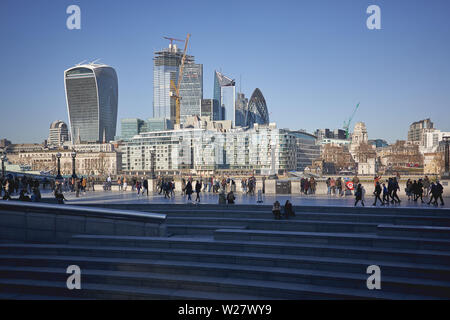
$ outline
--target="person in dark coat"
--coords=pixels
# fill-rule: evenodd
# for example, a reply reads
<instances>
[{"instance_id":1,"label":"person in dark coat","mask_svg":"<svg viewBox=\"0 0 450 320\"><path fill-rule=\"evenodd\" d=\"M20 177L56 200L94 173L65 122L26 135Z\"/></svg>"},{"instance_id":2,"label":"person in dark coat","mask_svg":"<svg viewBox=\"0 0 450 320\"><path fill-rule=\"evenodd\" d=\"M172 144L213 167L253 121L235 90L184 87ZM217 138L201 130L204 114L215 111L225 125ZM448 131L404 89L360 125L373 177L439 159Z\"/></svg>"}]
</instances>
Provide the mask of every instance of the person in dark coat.
<instances>
[{"instance_id":1,"label":"person in dark coat","mask_svg":"<svg viewBox=\"0 0 450 320\"><path fill-rule=\"evenodd\" d=\"M363 190L361 184L358 184L357 189L356 187L355 198L355 204L354 206L356 207L358 202L361 201L362 205L363 206L364 206L363 195Z\"/></svg>"},{"instance_id":2,"label":"person in dark coat","mask_svg":"<svg viewBox=\"0 0 450 320\"><path fill-rule=\"evenodd\" d=\"M234 204L235 197L233 191L230 191L227 196L228 205L229 204Z\"/></svg>"},{"instance_id":3,"label":"person in dark coat","mask_svg":"<svg viewBox=\"0 0 450 320\"><path fill-rule=\"evenodd\" d=\"M189 198L187 199L192 201L191 196L193 192L193 189L191 181L189 180L186 185L185 191L188 197Z\"/></svg>"},{"instance_id":4,"label":"person in dark coat","mask_svg":"<svg viewBox=\"0 0 450 320\"><path fill-rule=\"evenodd\" d=\"M148 197L149 193L148 195L148 181L149 180L145 179L143 181L143 187L144 189L142 193L143 195L145 190L146 192Z\"/></svg>"},{"instance_id":5,"label":"person in dark coat","mask_svg":"<svg viewBox=\"0 0 450 320\"><path fill-rule=\"evenodd\" d=\"M292 203L288 200L286 200L284 207L284 213L287 220L290 216L295 216L295 213L293 209Z\"/></svg>"},{"instance_id":6,"label":"person in dark coat","mask_svg":"<svg viewBox=\"0 0 450 320\"><path fill-rule=\"evenodd\" d=\"M200 201L200 194L202 187L202 185L197 179L195 187L196 197L195 201L201 202Z\"/></svg>"},{"instance_id":7,"label":"person in dark coat","mask_svg":"<svg viewBox=\"0 0 450 320\"><path fill-rule=\"evenodd\" d=\"M277 219L281 219L281 207L279 202L277 201L275 201L273 205L272 211L274 215L274 218Z\"/></svg>"},{"instance_id":8,"label":"person in dark coat","mask_svg":"<svg viewBox=\"0 0 450 320\"><path fill-rule=\"evenodd\" d=\"M379 200L383 206L385 201L381 200L380 196L382 191L382 189L380 185L379 181L377 181L375 187L374 196L375 194L375 199L373 205L374 206L376 206L377 200Z\"/></svg>"}]
</instances>

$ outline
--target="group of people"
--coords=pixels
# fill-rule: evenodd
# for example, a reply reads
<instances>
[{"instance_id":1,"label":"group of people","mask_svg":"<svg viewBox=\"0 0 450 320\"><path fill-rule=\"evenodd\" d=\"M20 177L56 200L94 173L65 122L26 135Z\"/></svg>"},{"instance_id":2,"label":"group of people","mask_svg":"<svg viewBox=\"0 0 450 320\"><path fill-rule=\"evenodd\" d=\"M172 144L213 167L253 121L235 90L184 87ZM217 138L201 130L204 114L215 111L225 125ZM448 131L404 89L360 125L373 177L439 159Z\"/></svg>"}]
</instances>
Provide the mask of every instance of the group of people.
<instances>
[{"instance_id":1,"label":"group of people","mask_svg":"<svg viewBox=\"0 0 450 320\"><path fill-rule=\"evenodd\" d=\"M289 217L293 217L295 216L295 212L294 212L292 203L288 200L287 199L283 208L284 214L285 219L289 219ZM275 219L281 219L282 217L281 209L282 209L280 204L278 200L276 201L275 201L272 208L272 212L274 216Z\"/></svg>"},{"instance_id":2,"label":"group of people","mask_svg":"<svg viewBox=\"0 0 450 320\"><path fill-rule=\"evenodd\" d=\"M439 180L435 182L430 180L427 175L424 179L414 180L408 179L406 184L405 191L407 195L409 200L416 202L420 199L421 203L425 203L424 198L429 198L428 204L438 205L438 200L440 200L442 206L444 205L443 196L442 198L443 191L443 187Z\"/></svg>"},{"instance_id":3,"label":"group of people","mask_svg":"<svg viewBox=\"0 0 450 320\"><path fill-rule=\"evenodd\" d=\"M431 196L427 204L438 205L438 199L444 206L444 202L442 197L443 191L443 187L440 181L431 182L427 175L424 179L414 180L408 179L406 183L405 192L408 197L408 200L416 202L420 199L422 203L426 203L422 198ZM397 204L402 203L398 195L398 191L400 191L400 187L397 178L395 177L388 178L385 182L381 183L381 176L376 176L374 180L375 188L373 193L374 195L374 201L373 206L376 206L378 200L382 205ZM364 187L360 184L358 184L355 190L355 207L360 200L364 207L364 196L365 192ZM381 199L381 193L383 196Z\"/></svg>"},{"instance_id":4,"label":"group of people","mask_svg":"<svg viewBox=\"0 0 450 320\"><path fill-rule=\"evenodd\" d=\"M19 195L20 196L16 199L20 201L31 202L39 202L41 199L40 185L40 181L31 177L24 176L18 177L8 176L0 178L0 198L4 200L12 200L12 197ZM50 184L48 180L46 180L46 184Z\"/></svg>"},{"instance_id":5,"label":"group of people","mask_svg":"<svg viewBox=\"0 0 450 320\"><path fill-rule=\"evenodd\" d=\"M336 179L332 178L329 177L326 181L327 191L327 195L336 195L341 197L346 195L349 191L351 191L347 186L344 180L340 177ZM352 181L354 185L358 185L359 181L359 178L355 176Z\"/></svg>"},{"instance_id":6,"label":"group of people","mask_svg":"<svg viewBox=\"0 0 450 320\"><path fill-rule=\"evenodd\" d=\"M400 189L397 177L392 177L388 178L385 182L381 183L381 176L376 176L374 179L374 191L373 193L374 197L374 201L373 206L376 206L378 201L380 202L382 206L392 204L400 204L401 201L398 195L398 192ZM364 186L360 183L358 183L355 188L355 207L360 201L363 207L364 206L365 196L366 192ZM381 195L383 196L381 199Z\"/></svg>"},{"instance_id":7,"label":"group of people","mask_svg":"<svg viewBox=\"0 0 450 320\"><path fill-rule=\"evenodd\" d=\"M316 192L317 183L313 176L312 178L302 178L300 179L300 183L301 193L306 195L311 194L315 194Z\"/></svg>"}]
</instances>

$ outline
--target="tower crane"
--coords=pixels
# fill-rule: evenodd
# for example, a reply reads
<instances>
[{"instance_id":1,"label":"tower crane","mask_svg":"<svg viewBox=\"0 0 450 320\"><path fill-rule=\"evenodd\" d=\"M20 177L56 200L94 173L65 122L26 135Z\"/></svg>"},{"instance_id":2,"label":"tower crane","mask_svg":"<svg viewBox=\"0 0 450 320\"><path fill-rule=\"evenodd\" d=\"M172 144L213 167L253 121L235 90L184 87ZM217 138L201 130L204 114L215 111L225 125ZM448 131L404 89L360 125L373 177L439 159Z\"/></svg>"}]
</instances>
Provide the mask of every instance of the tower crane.
<instances>
[{"instance_id":1,"label":"tower crane","mask_svg":"<svg viewBox=\"0 0 450 320\"><path fill-rule=\"evenodd\" d=\"M163 36L165 37L162 38L169 40L170 42L170 46L172 49L173 45L173 41L175 41L184 42L185 40L178 39L170 37Z\"/></svg>"},{"instance_id":2,"label":"tower crane","mask_svg":"<svg viewBox=\"0 0 450 320\"><path fill-rule=\"evenodd\" d=\"M181 98L179 93L181 81L182 81L184 66L185 61L186 57L186 53L189 40L189 39L191 35L188 33L185 41L185 45L181 62L179 69L177 84L175 85L174 81L172 79L171 82L171 87L173 91L170 92L170 95L176 99L176 107L175 124L179 125L180 123L180 102Z\"/></svg>"},{"instance_id":3,"label":"tower crane","mask_svg":"<svg viewBox=\"0 0 450 320\"><path fill-rule=\"evenodd\" d=\"M355 115L356 112L359 107L360 103L358 103L355 108L350 118L346 121L344 121L344 123L343 127L345 131L346 137L347 140L349 137L349 130L350 124L352 120Z\"/></svg>"}]
</instances>

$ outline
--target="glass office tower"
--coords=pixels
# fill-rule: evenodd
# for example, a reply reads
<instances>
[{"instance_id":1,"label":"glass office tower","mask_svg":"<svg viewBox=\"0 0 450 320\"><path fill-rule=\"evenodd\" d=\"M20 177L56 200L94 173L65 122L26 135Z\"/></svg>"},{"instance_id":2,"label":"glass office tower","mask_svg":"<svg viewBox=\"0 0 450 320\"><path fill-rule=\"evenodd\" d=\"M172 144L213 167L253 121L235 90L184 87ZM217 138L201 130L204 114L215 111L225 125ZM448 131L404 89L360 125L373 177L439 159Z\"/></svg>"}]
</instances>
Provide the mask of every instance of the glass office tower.
<instances>
[{"instance_id":1,"label":"glass office tower","mask_svg":"<svg viewBox=\"0 0 450 320\"><path fill-rule=\"evenodd\" d=\"M201 115L201 101L203 97L203 64L187 63L184 67L182 80L180 86L180 95L181 99L180 104L180 122L184 123L187 117L190 116Z\"/></svg>"},{"instance_id":2,"label":"glass office tower","mask_svg":"<svg viewBox=\"0 0 450 320\"><path fill-rule=\"evenodd\" d=\"M233 127L235 124L235 104L236 98L235 85L235 81L219 72L215 70L214 91L214 99L220 111L220 120L231 120Z\"/></svg>"},{"instance_id":3,"label":"glass office tower","mask_svg":"<svg viewBox=\"0 0 450 320\"><path fill-rule=\"evenodd\" d=\"M259 88L256 88L253 93L248 103L247 108L245 123L246 126L252 127L256 124L269 124L269 115L267 105L263 95Z\"/></svg>"},{"instance_id":4,"label":"glass office tower","mask_svg":"<svg viewBox=\"0 0 450 320\"><path fill-rule=\"evenodd\" d=\"M121 119L121 139L126 140L131 138L134 136L139 134L144 131L143 128L144 130L145 121L137 118L123 118L125 119Z\"/></svg>"},{"instance_id":5,"label":"glass office tower","mask_svg":"<svg viewBox=\"0 0 450 320\"><path fill-rule=\"evenodd\" d=\"M183 55L182 51L178 49L176 45L169 45L169 48L166 48L161 51L155 52L153 78L153 118L165 118L169 119L175 124L176 110L176 103L175 99L171 97L171 93L173 90L171 86L171 81L173 81L175 85L177 85L179 68ZM185 61L186 64L193 62L193 57L187 55Z\"/></svg>"},{"instance_id":6,"label":"glass office tower","mask_svg":"<svg viewBox=\"0 0 450 320\"><path fill-rule=\"evenodd\" d=\"M241 127L246 125L245 123L247 112L248 99L246 98L244 93L238 93L237 95L235 115L235 125L236 127L241 126Z\"/></svg>"},{"instance_id":7,"label":"glass office tower","mask_svg":"<svg viewBox=\"0 0 450 320\"><path fill-rule=\"evenodd\" d=\"M118 82L116 72L112 67L101 64L84 64L70 68L64 72L66 98L72 139L72 143L87 142L100 142L104 140L108 142L114 139L116 131L118 104Z\"/></svg>"}]
</instances>

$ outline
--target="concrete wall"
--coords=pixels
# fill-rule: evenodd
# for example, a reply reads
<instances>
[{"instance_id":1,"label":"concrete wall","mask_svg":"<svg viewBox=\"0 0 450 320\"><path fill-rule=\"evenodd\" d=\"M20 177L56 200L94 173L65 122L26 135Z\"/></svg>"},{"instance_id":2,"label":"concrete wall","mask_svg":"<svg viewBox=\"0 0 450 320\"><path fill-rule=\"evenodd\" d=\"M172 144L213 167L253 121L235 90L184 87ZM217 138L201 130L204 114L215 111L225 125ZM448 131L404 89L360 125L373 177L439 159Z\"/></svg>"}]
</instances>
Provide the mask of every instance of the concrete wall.
<instances>
[{"instance_id":1,"label":"concrete wall","mask_svg":"<svg viewBox=\"0 0 450 320\"><path fill-rule=\"evenodd\" d=\"M0 240L7 241L42 242L56 242L67 241L73 235L85 234L94 235L150 236L166 236L165 214L158 214L129 211L61 205L37 204L32 204L13 201L0 201Z\"/></svg>"},{"instance_id":2,"label":"concrete wall","mask_svg":"<svg viewBox=\"0 0 450 320\"><path fill-rule=\"evenodd\" d=\"M265 179L265 194L276 194L276 180ZM327 195L327 187L325 181L318 181L316 188L316 195ZM291 193L295 195L300 193L300 180L291 180ZM450 182L445 180L440 183L442 183L444 188L444 196L449 198L450 194ZM368 182L362 182L362 184L366 190L366 192L371 194L374 190L374 185L372 181ZM156 180L149 180L149 192L156 192ZM235 180L236 186L236 192L241 193L242 191L240 178ZM181 181L175 181L175 191L177 194L181 192ZM256 192L263 189L263 183L261 179L257 179ZM404 191L406 182L401 180L400 185L400 195L404 195L406 191ZM103 185L96 185L95 189L99 191L103 190ZM112 185L112 191L118 191L118 186ZM129 184L126 192L131 192L131 187Z\"/></svg>"}]
</instances>

